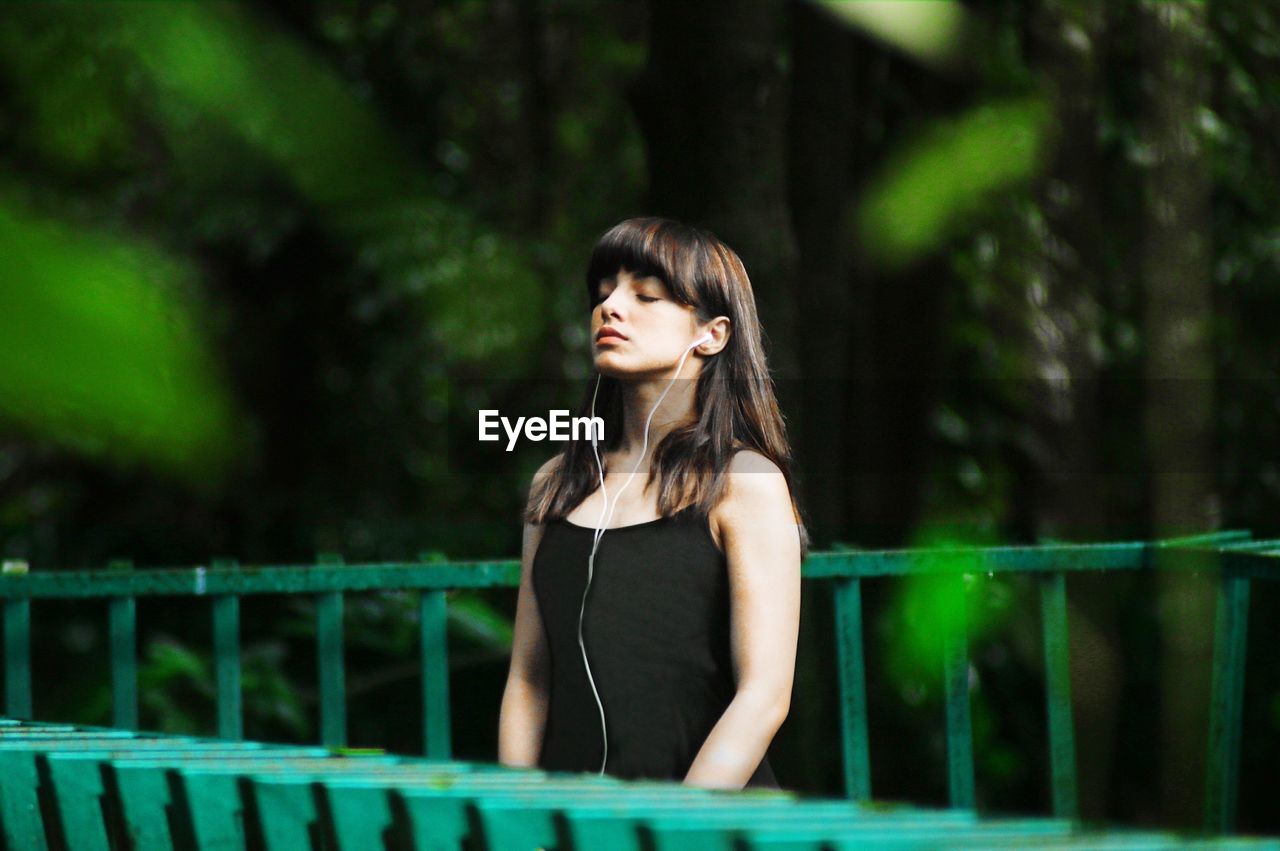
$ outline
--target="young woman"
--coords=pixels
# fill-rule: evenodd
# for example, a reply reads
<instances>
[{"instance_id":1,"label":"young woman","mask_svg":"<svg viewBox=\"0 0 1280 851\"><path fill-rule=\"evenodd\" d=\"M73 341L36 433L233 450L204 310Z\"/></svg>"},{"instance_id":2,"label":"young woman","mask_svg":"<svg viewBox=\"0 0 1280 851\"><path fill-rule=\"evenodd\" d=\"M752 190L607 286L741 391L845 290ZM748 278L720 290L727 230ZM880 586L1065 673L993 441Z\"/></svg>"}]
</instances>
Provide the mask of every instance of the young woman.
<instances>
[{"instance_id":1,"label":"young woman","mask_svg":"<svg viewBox=\"0 0 1280 851\"><path fill-rule=\"evenodd\" d=\"M596 375L580 413L604 419L603 439L571 441L533 476L524 520L523 555L510 669L499 716L499 760L506 765L672 780L713 788L777 787L766 750L789 710L799 622L800 564L809 542L793 492L790 449L768 371L750 282L738 256L714 236L668 219L626 220L602 235L592 253L586 277Z\"/></svg>"}]
</instances>

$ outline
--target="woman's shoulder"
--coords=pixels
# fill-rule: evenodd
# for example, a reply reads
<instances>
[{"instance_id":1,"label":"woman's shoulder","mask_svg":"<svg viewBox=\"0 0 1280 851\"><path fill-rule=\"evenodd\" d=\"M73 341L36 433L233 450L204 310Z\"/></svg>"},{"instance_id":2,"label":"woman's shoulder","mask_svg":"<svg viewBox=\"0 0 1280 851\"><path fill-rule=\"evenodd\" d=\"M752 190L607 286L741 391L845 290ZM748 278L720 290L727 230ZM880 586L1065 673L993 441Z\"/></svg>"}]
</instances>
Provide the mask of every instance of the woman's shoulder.
<instances>
[{"instance_id":1,"label":"woman's shoulder","mask_svg":"<svg viewBox=\"0 0 1280 851\"><path fill-rule=\"evenodd\" d=\"M724 515L756 515L771 508L781 510L784 506L790 511L791 496L787 480L778 464L763 453L750 449L742 449L733 455L727 467L727 482L719 507Z\"/></svg>"},{"instance_id":2,"label":"woman's shoulder","mask_svg":"<svg viewBox=\"0 0 1280 851\"><path fill-rule=\"evenodd\" d=\"M757 523L775 516L792 516L792 501L788 485L781 469L773 460L756 450L744 448L735 451L728 464L725 491L709 516L713 536L722 552L726 532L745 524Z\"/></svg>"},{"instance_id":3,"label":"woman's shoulder","mask_svg":"<svg viewBox=\"0 0 1280 851\"><path fill-rule=\"evenodd\" d=\"M535 510L538 505L546 505L547 490L551 478L559 468L562 458L561 454L557 454L548 459L534 472L529 485L526 501L526 519L541 515Z\"/></svg>"},{"instance_id":4,"label":"woman's shoulder","mask_svg":"<svg viewBox=\"0 0 1280 851\"><path fill-rule=\"evenodd\" d=\"M534 487L541 485L549 476L553 475L558 468L562 460L562 454L557 453L546 460L535 472L532 477L531 484Z\"/></svg>"},{"instance_id":5,"label":"woman's shoulder","mask_svg":"<svg viewBox=\"0 0 1280 851\"><path fill-rule=\"evenodd\" d=\"M734 453L731 458L727 470L729 474L756 473L762 473L782 477L782 470L774 461L759 451L740 444L735 446Z\"/></svg>"}]
</instances>

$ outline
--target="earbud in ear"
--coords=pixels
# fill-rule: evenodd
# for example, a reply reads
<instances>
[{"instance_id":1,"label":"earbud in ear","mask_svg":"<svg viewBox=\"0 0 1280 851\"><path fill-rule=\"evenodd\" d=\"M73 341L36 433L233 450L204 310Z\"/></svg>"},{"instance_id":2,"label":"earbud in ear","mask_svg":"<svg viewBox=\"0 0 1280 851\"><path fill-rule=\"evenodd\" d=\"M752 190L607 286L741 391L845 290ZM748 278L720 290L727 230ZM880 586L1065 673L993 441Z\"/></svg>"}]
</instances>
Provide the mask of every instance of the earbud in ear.
<instances>
[{"instance_id":1,"label":"earbud in ear","mask_svg":"<svg viewBox=\"0 0 1280 851\"><path fill-rule=\"evenodd\" d=\"M709 334L705 334L697 340L691 345L691 348L695 347L704 343L711 342L714 340L713 335Z\"/></svg>"}]
</instances>

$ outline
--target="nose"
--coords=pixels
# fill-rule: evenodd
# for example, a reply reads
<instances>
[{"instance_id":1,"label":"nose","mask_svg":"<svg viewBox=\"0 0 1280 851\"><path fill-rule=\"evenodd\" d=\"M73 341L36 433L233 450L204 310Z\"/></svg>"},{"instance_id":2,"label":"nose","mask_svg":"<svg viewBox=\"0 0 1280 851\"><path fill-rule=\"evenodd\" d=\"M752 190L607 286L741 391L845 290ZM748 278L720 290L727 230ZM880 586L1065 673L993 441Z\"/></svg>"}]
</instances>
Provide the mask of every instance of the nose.
<instances>
[{"instance_id":1,"label":"nose","mask_svg":"<svg viewBox=\"0 0 1280 851\"><path fill-rule=\"evenodd\" d=\"M617 292L616 288L612 293L601 301L599 306L602 320L607 321L612 316L618 316L617 301L613 297Z\"/></svg>"}]
</instances>

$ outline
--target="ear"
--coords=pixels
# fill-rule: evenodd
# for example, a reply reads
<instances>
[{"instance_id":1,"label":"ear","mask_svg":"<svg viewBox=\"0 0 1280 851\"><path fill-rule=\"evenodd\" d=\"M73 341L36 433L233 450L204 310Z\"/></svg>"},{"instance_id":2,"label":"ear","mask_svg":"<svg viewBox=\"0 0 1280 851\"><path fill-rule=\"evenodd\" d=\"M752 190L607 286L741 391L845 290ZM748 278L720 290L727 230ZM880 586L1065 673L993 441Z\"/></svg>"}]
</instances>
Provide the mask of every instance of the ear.
<instances>
[{"instance_id":1,"label":"ear","mask_svg":"<svg viewBox=\"0 0 1280 851\"><path fill-rule=\"evenodd\" d=\"M714 355L720 352L727 344L732 332L731 321L727 316L717 316L699 330L702 335L711 337L710 341L702 343L694 350L699 354L706 356Z\"/></svg>"}]
</instances>

